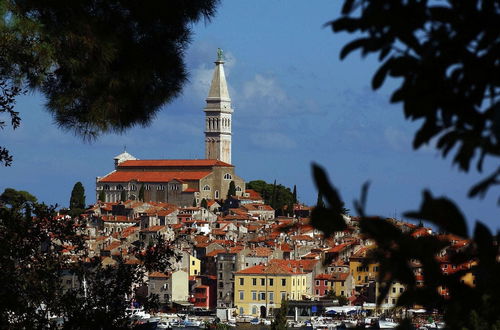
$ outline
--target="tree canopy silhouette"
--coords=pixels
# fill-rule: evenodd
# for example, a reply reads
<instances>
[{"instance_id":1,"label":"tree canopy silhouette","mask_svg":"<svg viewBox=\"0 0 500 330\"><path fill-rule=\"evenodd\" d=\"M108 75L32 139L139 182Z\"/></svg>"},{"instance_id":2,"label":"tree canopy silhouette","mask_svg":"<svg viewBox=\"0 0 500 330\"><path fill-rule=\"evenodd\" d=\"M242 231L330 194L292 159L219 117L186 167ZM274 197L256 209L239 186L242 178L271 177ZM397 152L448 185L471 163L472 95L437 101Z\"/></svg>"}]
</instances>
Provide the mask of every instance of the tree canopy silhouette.
<instances>
[{"instance_id":1,"label":"tree canopy silhouette","mask_svg":"<svg viewBox=\"0 0 500 330\"><path fill-rule=\"evenodd\" d=\"M420 120L422 124L415 135L412 146L416 149L437 139L435 147L446 157L450 152L455 151L453 161L461 170L468 171L472 161L476 160L477 171L482 171L485 156L500 157L500 78L499 56L500 52L500 30L497 25L500 20L500 5L498 1L460 0L433 1L423 0L401 1L344 0L341 17L328 23L335 32L356 33L358 37L344 46L340 54L341 59L359 48L363 56L374 53L382 63L372 78L372 89L380 88L388 76L401 79L401 84L392 94L391 103L403 102L404 116L412 121ZM490 186L500 184L500 165L493 174L470 190L470 196L483 195Z\"/></svg>"},{"instance_id":2,"label":"tree canopy silhouette","mask_svg":"<svg viewBox=\"0 0 500 330\"><path fill-rule=\"evenodd\" d=\"M422 125L415 135L413 146L415 150L437 137L436 147L444 157L454 149L456 153L453 162L465 171L469 171L471 162L476 159L477 170L481 171L486 156L498 157L500 153L500 82L499 78L500 31L497 26L500 19L500 5L498 1L460 1L394 0L388 1L344 0L341 17L329 23L334 32L356 33L361 36L345 45L340 54L341 60L357 48L365 55L377 52L382 63L372 79L372 88L377 90L388 76L402 79L402 83L392 94L391 102L402 102L405 115L409 120L422 120ZM447 235L433 236L413 236L416 229L408 233L383 217L367 215L366 206L369 183L362 186L360 199L353 203L358 214L361 234L377 243L368 259L380 264L378 280L380 285L379 304L385 299L393 282L398 281L407 287L397 301L397 306L411 307L418 304L429 309L437 308L444 312L447 329L500 329L500 264L498 260L500 233L495 234L479 221L475 225L473 234L469 236L466 219L454 202L444 197L435 197L428 191L424 191L422 204L418 210L405 213L406 217L430 222ZM335 232L347 228L344 219L338 215L342 204L339 192L329 181L325 171L317 165L313 165L313 175L320 195L324 196L327 205L313 210L311 223L328 237ZM499 184L500 168L470 190L469 196L484 195L491 186ZM443 272L437 256L444 251L455 272ZM411 262L420 262L424 284L419 286ZM461 249L450 249L457 237L468 243ZM462 280L467 274L474 277L474 285L468 285ZM445 298L437 292L444 287L450 295ZM411 328L410 322L401 322L401 328Z\"/></svg>"},{"instance_id":3,"label":"tree canopy silhouette","mask_svg":"<svg viewBox=\"0 0 500 330\"><path fill-rule=\"evenodd\" d=\"M135 125L146 125L153 119L160 108L178 95L187 77L183 56L190 39L192 23L204 18L208 20L213 17L218 0L183 0L138 2L122 0L80 0L70 1L0 0L0 112L10 115L12 128L20 125L20 114L14 110L15 97L28 89L40 90L47 99L46 107L61 128L71 130L87 138L92 138L104 132L120 132ZM0 147L0 161L9 166L13 158L5 147ZM6 125L5 121L0 121L0 128Z\"/></svg>"}]
</instances>

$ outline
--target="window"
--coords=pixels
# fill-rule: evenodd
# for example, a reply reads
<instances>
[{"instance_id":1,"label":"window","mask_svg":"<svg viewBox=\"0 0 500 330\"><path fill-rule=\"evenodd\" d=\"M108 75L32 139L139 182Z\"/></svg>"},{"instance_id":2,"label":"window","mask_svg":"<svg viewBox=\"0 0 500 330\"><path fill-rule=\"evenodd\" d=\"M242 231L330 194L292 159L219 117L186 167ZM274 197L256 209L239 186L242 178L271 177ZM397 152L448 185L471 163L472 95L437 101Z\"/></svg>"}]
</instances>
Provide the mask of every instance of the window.
<instances>
[{"instance_id":1,"label":"window","mask_svg":"<svg viewBox=\"0 0 500 330\"><path fill-rule=\"evenodd\" d=\"M400 293L403 293L404 289L405 288L400 288Z\"/></svg>"},{"instance_id":2,"label":"window","mask_svg":"<svg viewBox=\"0 0 500 330\"><path fill-rule=\"evenodd\" d=\"M305 286L305 278L303 278L303 286Z\"/></svg>"},{"instance_id":3,"label":"window","mask_svg":"<svg viewBox=\"0 0 500 330\"><path fill-rule=\"evenodd\" d=\"M244 300L244 291L239 291L239 298L240 300Z\"/></svg>"},{"instance_id":4,"label":"window","mask_svg":"<svg viewBox=\"0 0 500 330\"><path fill-rule=\"evenodd\" d=\"M265 278L261 278L261 285L264 286L265 286Z\"/></svg>"},{"instance_id":5,"label":"window","mask_svg":"<svg viewBox=\"0 0 500 330\"><path fill-rule=\"evenodd\" d=\"M227 180L231 180L232 178L231 174L227 173L224 175L224 179Z\"/></svg>"},{"instance_id":6,"label":"window","mask_svg":"<svg viewBox=\"0 0 500 330\"><path fill-rule=\"evenodd\" d=\"M196 276L197 274L197 270L195 268L194 273Z\"/></svg>"},{"instance_id":7,"label":"window","mask_svg":"<svg viewBox=\"0 0 500 330\"><path fill-rule=\"evenodd\" d=\"M257 292L256 291L252 291L252 300L255 301L257 300Z\"/></svg>"},{"instance_id":8,"label":"window","mask_svg":"<svg viewBox=\"0 0 500 330\"><path fill-rule=\"evenodd\" d=\"M257 285L257 279L256 278L252 278L252 285L255 286Z\"/></svg>"},{"instance_id":9,"label":"window","mask_svg":"<svg viewBox=\"0 0 500 330\"><path fill-rule=\"evenodd\" d=\"M257 308L258 307L254 306L252 308L252 314L257 314Z\"/></svg>"},{"instance_id":10,"label":"window","mask_svg":"<svg viewBox=\"0 0 500 330\"><path fill-rule=\"evenodd\" d=\"M221 271L219 274L219 279L223 279L223 274Z\"/></svg>"},{"instance_id":11,"label":"window","mask_svg":"<svg viewBox=\"0 0 500 330\"><path fill-rule=\"evenodd\" d=\"M269 292L269 299L270 301L274 301L274 292Z\"/></svg>"},{"instance_id":12,"label":"window","mask_svg":"<svg viewBox=\"0 0 500 330\"><path fill-rule=\"evenodd\" d=\"M219 288L223 288L224 286L223 282L219 282Z\"/></svg>"},{"instance_id":13,"label":"window","mask_svg":"<svg viewBox=\"0 0 500 330\"><path fill-rule=\"evenodd\" d=\"M120 184L118 185L117 185L116 189L119 190L123 190L123 186Z\"/></svg>"},{"instance_id":14,"label":"window","mask_svg":"<svg viewBox=\"0 0 500 330\"><path fill-rule=\"evenodd\" d=\"M134 191L138 188L135 187L137 186L133 184L130 186L130 190Z\"/></svg>"},{"instance_id":15,"label":"window","mask_svg":"<svg viewBox=\"0 0 500 330\"><path fill-rule=\"evenodd\" d=\"M344 291L341 291L341 296L344 296Z\"/></svg>"},{"instance_id":16,"label":"window","mask_svg":"<svg viewBox=\"0 0 500 330\"><path fill-rule=\"evenodd\" d=\"M345 281L342 281L341 284L341 286L345 286Z\"/></svg>"},{"instance_id":17,"label":"window","mask_svg":"<svg viewBox=\"0 0 500 330\"><path fill-rule=\"evenodd\" d=\"M165 189L164 185L159 185L158 187L157 185L157 190L160 191L166 190Z\"/></svg>"},{"instance_id":18,"label":"window","mask_svg":"<svg viewBox=\"0 0 500 330\"><path fill-rule=\"evenodd\" d=\"M282 291L280 292L281 300L282 301L286 299L286 292Z\"/></svg>"},{"instance_id":19,"label":"window","mask_svg":"<svg viewBox=\"0 0 500 330\"><path fill-rule=\"evenodd\" d=\"M396 289L394 286L392 289L393 294L394 293L396 293Z\"/></svg>"},{"instance_id":20,"label":"window","mask_svg":"<svg viewBox=\"0 0 500 330\"><path fill-rule=\"evenodd\" d=\"M374 268L373 266L374 272L378 272L378 268L380 268L378 266L374 266Z\"/></svg>"},{"instance_id":21,"label":"window","mask_svg":"<svg viewBox=\"0 0 500 330\"><path fill-rule=\"evenodd\" d=\"M222 298L223 295L222 291L219 291L219 298Z\"/></svg>"},{"instance_id":22,"label":"window","mask_svg":"<svg viewBox=\"0 0 500 330\"><path fill-rule=\"evenodd\" d=\"M239 283L240 285L244 285L244 278L239 278Z\"/></svg>"},{"instance_id":23,"label":"window","mask_svg":"<svg viewBox=\"0 0 500 330\"><path fill-rule=\"evenodd\" d=\"M223 267L222 263L219 263L219 269L221 270L223 268L222 265Z\"/></svg>"},{"instance_id":24,"label":"window","mask_svg":"<svg viewBox=\"0 0 500 330\"><path fill-rule=\"evenodd\" d=\"M358 281L361 281L361 276L358 276Z\"/></svg>"},{"instance_id":25,"label":"window","mask_svg":"<svg viewBox=\"0 0 500 330\"><path fill-rule=\"evenodd\" d=\"M203 188L204 191L210 191L210 186L209 185L205 185Z\"/></svg>"},{"instance_id":26,"label":"window","mask_svg":"<svg viewBox=\"0 0 500 330\"><path fill-rule=\"evenodd\" d=\"M394 297L392 300L392 304L396 304L396 300Z\"/></svg>"},{"instance_id":27,"label":"window","mask_svg":"<svg viewBox=\"0 0 500 330\"><path fill-rule=\"evenodd\" d=\"M320 285L320 281L318 280L316 280L316 285L319 286Z\"/></svg>"},{"instance_id":28,"label":"window","mask_svg":"<svg viewBox=\"0 0 500 330\"><path fill-rule=\"evenodd\" d=\"M215 192L215 198L218 199L219 197L219 192L217 189Z\"/></svg>"},{"instance_id":29,"label":"window","mask_svg":"<svg viewBox=\"0 0 500 330\"><path fill-rule=\"evenodd\" d=\"M195 265L195 260L192 260L192 265Z\"/></svg>"},{"instance_id":30,"label":"window","mask_svg":"<svg viewBox=\"0 0 500 330\"><path fill-rule=\"evenodd\" d=\"M244 314L244 310L243 307L240 307L239 312L240 315L243 315Z\"/></svg>"},{"instance_id":31,"label":"window","mask_svg":"<svg viewBox=\"0 0 500 330\"><path fill-rule=\"evenodd\" d=\"M237 192L241 192L242 190L243 189L239 186L237 186L236 189Z\"/></svg>"},{"instance_id":32,"label":"window","mask_svg":"<svg viewBox=\"0 0 500 330\"><path fill-rule=\"evenodd\" d=\"M274 284L274 279L270 278L272 279L269 279L269 286L273 286Z\"/></svg>"},{"instance_id":33,"label":"window","mask_svg":"<svg viewBox=\"0 0 500 330\"><path fill-rule=\"evenodd\" d=\"M259 295L259 299L262 300L266 300L266 293L264 292L260 292Z\"/></svg>"},{"instance_id":34,"label":"window","mask_svg":"<svg viewBox=\"0 0 500 330\"><path fill-rule=\"evenodd\" d=\"M107 184L104 185L104 190L110 190L110 186Z\"/></svg>"},{"instance_id":35,"label":"window","mask_svg":"<svg viewBox=\"0 0 500 330\"><path fill-rule=\"evenodd\" d=\"M292 286L295 286L295 279L292 279Z\"/></svg>"},{"instance_id":36,"label":"window","mask_svg":"<svg viewBox=\"0 0 500 330\"><path fill-rule=\"evenodd\" d=\"M149 191L150 189L150 185L148 184L147 183L144 187L144 189Z\"/></svg>"},{"instance_id":37,"label":"window","mask_svg":"<svg viewBox=\"0 0 500 330\"><path fill-rule=\"evenodd\" d=\"M281 282L282 286L286 286L286 279L282 279Z\"/></svg>"}]
</instances>

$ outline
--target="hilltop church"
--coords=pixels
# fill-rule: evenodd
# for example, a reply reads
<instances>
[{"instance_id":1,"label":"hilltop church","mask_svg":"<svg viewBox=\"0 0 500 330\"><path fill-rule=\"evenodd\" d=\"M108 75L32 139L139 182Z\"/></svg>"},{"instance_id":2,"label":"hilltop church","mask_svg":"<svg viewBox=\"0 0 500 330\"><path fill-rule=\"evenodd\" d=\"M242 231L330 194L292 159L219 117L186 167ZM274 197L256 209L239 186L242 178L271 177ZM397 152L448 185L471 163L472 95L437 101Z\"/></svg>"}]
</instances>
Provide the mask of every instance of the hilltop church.
<instances>
[{"instance_id":1,"label":"hilltop church","mask_svg":"<svg viewBox=\"0 0 500 330\"><path fill-rule=\"evenodd\" d=\"M219 49L212 80L204 111L205 115L205 159L172 160L168 159L156 160L140 160L125 151L114 158L115 170L105 176L96 178L96 200L103 191L105 202L115 202L120 201L123 190L127 199L134 200L139 199L139 191L143 186L144 196L144 201L166 202L180 206L191 206L195 200L198 206L202 199L226 199L230 182L234 180L237 195L242 196L245 190L245 181L235 174L235 166L231 165L232 115L233 111L224 71L222 51Z\"/></svg>"}]
</instances>

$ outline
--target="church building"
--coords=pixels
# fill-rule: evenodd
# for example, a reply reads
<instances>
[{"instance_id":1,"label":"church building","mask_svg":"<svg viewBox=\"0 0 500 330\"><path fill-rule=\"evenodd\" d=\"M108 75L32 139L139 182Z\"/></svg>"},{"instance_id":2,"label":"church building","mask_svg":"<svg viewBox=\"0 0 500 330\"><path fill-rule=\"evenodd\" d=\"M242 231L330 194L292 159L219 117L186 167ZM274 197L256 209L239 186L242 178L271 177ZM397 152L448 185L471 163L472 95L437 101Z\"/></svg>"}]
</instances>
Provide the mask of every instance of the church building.
<instances>
[{"instance_id":1,"label":"church building","mask_svg":"<svg viewBox=\"0 0 500 330\"><path fill-rule=\"evenodd\" d=\"M120 201L124 190L126 199L139 200L139 191L143 191L143 201L166 202L180 206L191 206L195 200L198 206L202 199L226 199L230 183L234 181L236 189L236 195L241 196L245 190L245 181L235 174L235 167L231 163L232 114L233 112L224 71L222 52L219 48L214 72L205 108L205 159L168 160L140 160L125 151L114 158L115 170L103 177L96 177L96 200L104 192L104 202L115 202Z\"/></svg>"}]
</instances>

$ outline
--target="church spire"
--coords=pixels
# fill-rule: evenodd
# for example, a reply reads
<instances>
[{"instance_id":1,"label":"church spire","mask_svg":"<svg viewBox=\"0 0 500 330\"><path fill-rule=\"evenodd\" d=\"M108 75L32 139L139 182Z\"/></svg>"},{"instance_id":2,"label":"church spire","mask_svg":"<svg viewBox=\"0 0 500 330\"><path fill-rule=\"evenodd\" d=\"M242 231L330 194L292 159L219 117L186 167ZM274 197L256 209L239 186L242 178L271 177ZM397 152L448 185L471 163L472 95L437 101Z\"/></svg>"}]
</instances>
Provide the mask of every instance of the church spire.
<instances>
[{"instance_id":1,"label":"church spire","mask_svg":"<svg viewBox=\"0 0 500 330\"><path fill-rule=\"evenodd\" d=\"M204 110L206 115L205 140L206 159L215 159L231 164L231 136L232 132L231 127L232 112L231 101L228 90L224 69L224 59L222 50L219 48L217 52L217 59L215 62L215 68L210 88L206 102L206 106Z\"/></svg>"}]
</instances>

